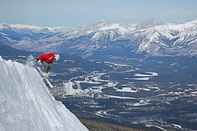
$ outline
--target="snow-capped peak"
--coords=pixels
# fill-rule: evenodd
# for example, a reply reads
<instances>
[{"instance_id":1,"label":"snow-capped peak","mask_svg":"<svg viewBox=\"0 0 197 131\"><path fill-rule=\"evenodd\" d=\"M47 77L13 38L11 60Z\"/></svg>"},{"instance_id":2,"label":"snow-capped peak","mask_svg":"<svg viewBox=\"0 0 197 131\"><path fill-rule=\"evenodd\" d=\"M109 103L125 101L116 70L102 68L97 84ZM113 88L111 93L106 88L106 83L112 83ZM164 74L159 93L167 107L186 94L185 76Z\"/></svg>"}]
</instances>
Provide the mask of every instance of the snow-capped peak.
<instances>
[{"instance_id":1,"label":"snow-capped peak","mask_svg":"<svg viewBox=\"0 0 197 131\"><path fill-rule=\"evenodd\" d=\"M129 30L119 24L110 24L112 25L104 26L98 29L99 31L112 30L118 30L120 33L125 34L123 33L128 33L129 31Z\"/></svg>"},{"instance_id":2,"label":"snow-capped peak","mask_svg":"<svg viewBox=\"0 0 197 131\"><path fill-rule=\"evenodd\" d=\"M10 28L23 29L28 29L35 30L39 30L42 28L38 26L29 25L25 24L0 24L0 28Z\"/></svg>"},{"instance_id":3,"label":"snow-capped peak","mask_svg":"<svg viewBox=\"0 0 197 131\"><path fill-rule=\"evenodd\" d=\"M10 29L25 30L40 31L57 31L55 30L60 28L58 27L59 28L53 27L49 27L45 26L41 27L43 26L37 26L25 24L0 24L0 29Z\"/></svg>"}]
</instances>

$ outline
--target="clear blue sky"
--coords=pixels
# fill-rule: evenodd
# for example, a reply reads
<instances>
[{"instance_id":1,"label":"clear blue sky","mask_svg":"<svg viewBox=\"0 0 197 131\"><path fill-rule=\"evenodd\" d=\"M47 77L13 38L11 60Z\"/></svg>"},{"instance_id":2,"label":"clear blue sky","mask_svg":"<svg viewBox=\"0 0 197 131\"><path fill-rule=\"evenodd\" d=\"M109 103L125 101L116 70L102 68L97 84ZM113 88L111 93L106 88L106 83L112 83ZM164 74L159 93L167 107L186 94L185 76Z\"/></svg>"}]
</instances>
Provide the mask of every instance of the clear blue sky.
<instances>
[{"instance_id":1,"label":"clear blue sky","mask_svg":"<svg viewBox=\"0 0 197 131\"><path fill-rule=\"evenodd\" d=\"M74 27L82 25L86 25L94 23L101 20L104 20L112 22L125 23L138 23L154 19L155 20L167 22L178 22L180 23L186 21L197 19L197 0L0 0L0 23L14 23L29 24L45 26L59 26Z\"/></svg>"}]
</instances>

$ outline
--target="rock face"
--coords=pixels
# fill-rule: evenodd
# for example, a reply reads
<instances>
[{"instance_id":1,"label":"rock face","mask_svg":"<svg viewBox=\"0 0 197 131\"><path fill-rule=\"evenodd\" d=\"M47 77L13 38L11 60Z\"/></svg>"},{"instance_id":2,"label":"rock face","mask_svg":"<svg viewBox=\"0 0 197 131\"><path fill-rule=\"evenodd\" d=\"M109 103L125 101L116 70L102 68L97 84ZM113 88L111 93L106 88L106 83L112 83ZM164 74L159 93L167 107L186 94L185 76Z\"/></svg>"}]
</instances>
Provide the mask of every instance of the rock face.
<instances>
[{"instance_id":1,"label":"rock face","mask_svg":"<svg viewBox=\"0 0 197 131\"><path fill-rule=\"evenodd\" d=\"M83 125L79 121L74 114L73 114L66 108L64 106L61 102L56 101L52 95L51 95L38 72L32 67L15 62L3 60L0 56L0 131L88 131L88 129Z\"/></svg>"}]
</instances>

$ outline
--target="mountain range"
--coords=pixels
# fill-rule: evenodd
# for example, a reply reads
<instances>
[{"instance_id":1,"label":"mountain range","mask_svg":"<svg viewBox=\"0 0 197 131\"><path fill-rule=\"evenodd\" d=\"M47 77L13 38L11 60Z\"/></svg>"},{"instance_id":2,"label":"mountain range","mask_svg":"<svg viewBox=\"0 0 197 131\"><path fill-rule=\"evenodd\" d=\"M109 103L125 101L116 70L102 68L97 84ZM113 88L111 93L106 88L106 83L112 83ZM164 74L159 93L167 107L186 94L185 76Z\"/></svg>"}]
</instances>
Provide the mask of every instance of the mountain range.
<instances>
[{"instance_id":1,"label":"mountain range","mask_svg":"<svg viewBox=\"0 0 197 131\"><path fill-rule=\"evenodd\" d=\"M110 23L102 21L90 26L75 28L75 29L60 27L56 27L52 28L48 27L40 27L31 25L11 24L0 24L0 41L1 45L6 45L15 48L28 51L47 51L51 50L63 53L67 53L79 55L86 58L119 57L123 57L128 58L134 55L162 56L197 56L197 21L192 21L180 24L171 24L173 23L165 24L130 24L132 25Z\"/></svg>"}]
</instances>

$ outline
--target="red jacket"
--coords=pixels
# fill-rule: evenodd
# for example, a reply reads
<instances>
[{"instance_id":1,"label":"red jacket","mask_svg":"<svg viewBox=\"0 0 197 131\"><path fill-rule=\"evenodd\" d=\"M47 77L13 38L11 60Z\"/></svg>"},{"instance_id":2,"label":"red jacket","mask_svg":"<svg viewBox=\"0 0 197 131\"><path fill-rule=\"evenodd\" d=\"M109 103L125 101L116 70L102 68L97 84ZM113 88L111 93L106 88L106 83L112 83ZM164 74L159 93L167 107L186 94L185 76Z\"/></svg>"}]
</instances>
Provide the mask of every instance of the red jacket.
<instances>
[{"instance_id":1,"label":"red jacket","mask_svg":"<svg viewBox=\"0 0 197 131\"><path fill-rule=\"evenodd\" d=\"M55 57L56 53L52 52L47 52L49 53L45 53L40 55L36 57L36 60L40 60L42 62L47 62L49 64L53 63L56 59Z\"/></svg>"}]
</instances>

